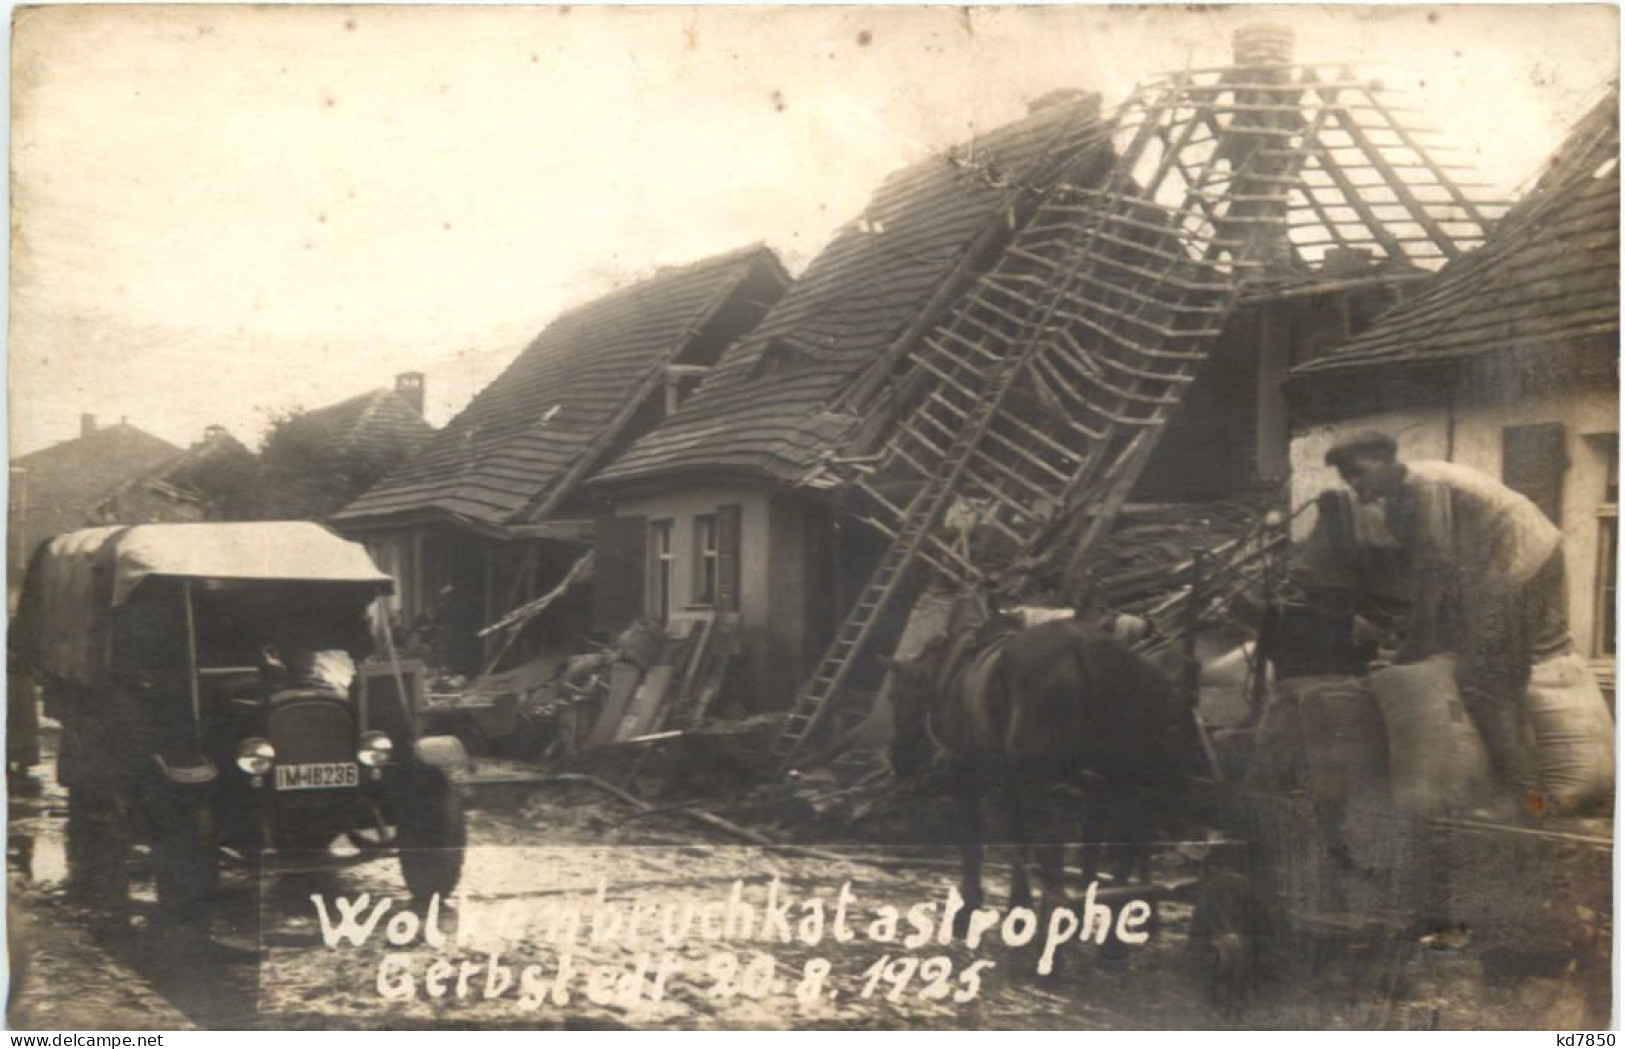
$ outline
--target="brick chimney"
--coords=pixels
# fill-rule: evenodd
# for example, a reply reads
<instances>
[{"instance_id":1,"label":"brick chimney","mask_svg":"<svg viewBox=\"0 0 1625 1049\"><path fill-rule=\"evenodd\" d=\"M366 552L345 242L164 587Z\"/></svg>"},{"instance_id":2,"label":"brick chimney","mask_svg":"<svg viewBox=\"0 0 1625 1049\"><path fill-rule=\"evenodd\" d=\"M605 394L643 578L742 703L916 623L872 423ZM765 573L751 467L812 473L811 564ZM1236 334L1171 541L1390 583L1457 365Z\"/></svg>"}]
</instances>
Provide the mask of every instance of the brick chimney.
<instances>
[{"instance_id":1,"label":"brick chimney","mask_svg":"<svg viewBox=\"0 0 1625 1049\"><path fill-rule=\"evenodd\" d=\"M1270 267L1289 264L1292 253L1287 230L1290 184L1297 167L1285 152L1283 136L1301 131L1305 122L1300 106L1301 94L1293 89L1294 32L1288 27L1267 23L1255 23L1237 28L1232 37L1233 68L1223 79L1234 86L1235 111L1219 150L1238 174L1231 188L1233 201L1228 214L1238 220L1235 230L1249 242L1241 253Z\"/></svg>"},{"instance_id":2,"label":"brick chimney","mask_svg":"<svg viewBox=\"0 0 1625 1049\"><path fill-rule=\"evenodd\" d=\"M95 415L91 413L82 413L80 421L80 437L87 437L93 434L97 429L97 420Z\"/></svg>"},{"instance_id":3,"label":"brick chimney","mask_svg":"<svg viewBox=\"0 0 1625 1049\"><path fill-rule=\"evenodd\" d=\"M405 399L417 412L420 416L424 413L425 395L425 375L421 372L405 372L397 375L395 389L398 395Z\"/></svg>"}]
</instances>

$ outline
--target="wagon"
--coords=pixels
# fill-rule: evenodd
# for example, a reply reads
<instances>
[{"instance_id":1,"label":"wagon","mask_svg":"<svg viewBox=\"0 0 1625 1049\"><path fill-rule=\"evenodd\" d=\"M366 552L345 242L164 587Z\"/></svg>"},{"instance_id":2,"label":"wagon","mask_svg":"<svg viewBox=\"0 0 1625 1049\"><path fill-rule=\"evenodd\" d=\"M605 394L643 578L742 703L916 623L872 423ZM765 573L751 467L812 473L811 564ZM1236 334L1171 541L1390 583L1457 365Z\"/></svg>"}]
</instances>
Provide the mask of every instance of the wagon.
<instances>
[{"instance_id":1,"label":"wagon","mask_svg":"<svg viewBox=\"0 0 1625 1049\"><path fill-rule=\"evenodd\" d=\"M1272 990L1300 979L1312 988L1333 965L1356 971L1383 1010L1419 953L1434 948L1464 952L1490 981L1541 976L1571 979L1584 995L1587 1026L1606 1026L1611 1013L1612 819L1554 815L1537 821L1514 814L1406 815L1378 782L1354 783L1328 797L1303 779L1256 767L1271 758L1253 737L1230 779L1217 787L1220 839L1208 847L1196 893L1189 948L1196 970L1217 1002L1238 1011ZM1375 1014L1366 1024L1381 1027L1384 1017Z\"/></svg>"}]
</instances>

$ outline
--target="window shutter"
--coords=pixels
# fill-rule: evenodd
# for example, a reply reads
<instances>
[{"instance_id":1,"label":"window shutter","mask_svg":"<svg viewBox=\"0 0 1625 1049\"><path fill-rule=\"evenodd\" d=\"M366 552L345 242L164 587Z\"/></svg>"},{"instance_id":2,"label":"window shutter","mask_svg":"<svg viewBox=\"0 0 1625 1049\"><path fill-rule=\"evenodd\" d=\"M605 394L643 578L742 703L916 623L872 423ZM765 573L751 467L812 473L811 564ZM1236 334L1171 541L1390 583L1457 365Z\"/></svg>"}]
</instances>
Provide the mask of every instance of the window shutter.
<instances>
[{"instance_id":1,"label":"window shutter","mask_svg":"<svg viewBox=\"0 0 1625 1049\"><path fill-rule=\"evenodd\" d=\"M1555 523L1560 524L1564 474L1569 464L1566 447L1566 429L1562 422L1554 422L1503 428L1502 479L1508 486L1529 498Z\"/></svg>"},{"instance_id":2,"label":"window shutter","mask_svg":"<svg viewBox=\"0 0 1625 1049\"><path fill-rule=\"evenodd\" d=\"M646 565L646 516L600 518L595 525L595 546L593 596L593 628L597 633L617 635L642 614Z\"/></svg>"},{"instance_id":3,"label":"window shutter","mask_svg":"<svg viewBox=\"0 0 1625 1049\"><path fill-rule=\"evenodd\" d=\"M717 584L716 607L722 611L735 611L739 609L740 595L741 507L735 504L717 507Z\"/></svg>"},{"instance_id":4,"label":"window shutter","mask_svg":"<svg viewBox=\"0 0 1625 1049\"><path fill-rule=\"evenodd\" d=\"M692 518L690 590L691 600L695 603L701 603L704 590L705 568L704 530L701 523L704 514Z\"/></svg>"}]
</instances>

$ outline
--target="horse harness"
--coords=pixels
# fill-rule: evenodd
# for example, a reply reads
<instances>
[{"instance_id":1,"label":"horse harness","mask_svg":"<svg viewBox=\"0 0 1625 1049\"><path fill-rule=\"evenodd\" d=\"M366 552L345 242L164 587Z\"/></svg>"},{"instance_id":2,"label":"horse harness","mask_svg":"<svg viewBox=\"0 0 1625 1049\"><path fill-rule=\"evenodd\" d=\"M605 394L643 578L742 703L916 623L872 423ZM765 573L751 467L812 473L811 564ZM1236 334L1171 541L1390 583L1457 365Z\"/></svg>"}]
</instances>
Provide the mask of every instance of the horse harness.
<instances>
[{"instance_id":1,"label":"horse harness","mask_svg":"<svg viewBox=\"0 0 1625 1049\"><path fill-rule=\"evenodd\" d=\"M995 662L1003 656L1007 643L1017 630L1013 626L1000 629L989 638L984 637L984 627L963 631L948 639L948 647L933 683L932 694L940 700L927 708L925 719L925 730L928 738L938 750L950 754L955 753L942 739L935 724L936 717L948 705L946 701L952 683L959 674L969 675L977 672L990 673Z\"/></svg>"}]
</instances>

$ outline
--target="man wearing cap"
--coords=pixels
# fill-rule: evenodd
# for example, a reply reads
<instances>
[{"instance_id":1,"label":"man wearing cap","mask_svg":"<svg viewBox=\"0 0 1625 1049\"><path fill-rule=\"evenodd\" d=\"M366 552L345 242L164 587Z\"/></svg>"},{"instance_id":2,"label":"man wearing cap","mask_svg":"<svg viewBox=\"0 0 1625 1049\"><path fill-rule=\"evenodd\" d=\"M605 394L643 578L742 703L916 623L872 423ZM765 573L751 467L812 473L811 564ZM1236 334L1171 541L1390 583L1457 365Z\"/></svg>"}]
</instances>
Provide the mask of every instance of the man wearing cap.
<instances>
[{"instance_id":1,"label":"man wearing cap","mask_svg":"<svg viewBox=\"0 0 1625 1049\"><path fill-rule=\"evenodd\" d=\"M1442 652L1455 652L1463 700L1483 735L1493 761L1508 785L1527 790L1536 787L1536 766L1520 731L1521 701L1533 664L1573 651L1567 620L1566 574L1560 531L1531 500L1481 472L1446 461L1400 462L1394 439L1376 431L1361 431L1338 441L1325 455L1363 506L1381 505L1382 521L1406 558L1411 575L1412 603L1396 662L1414 662Z\"/></svg>"}]
</instances>

